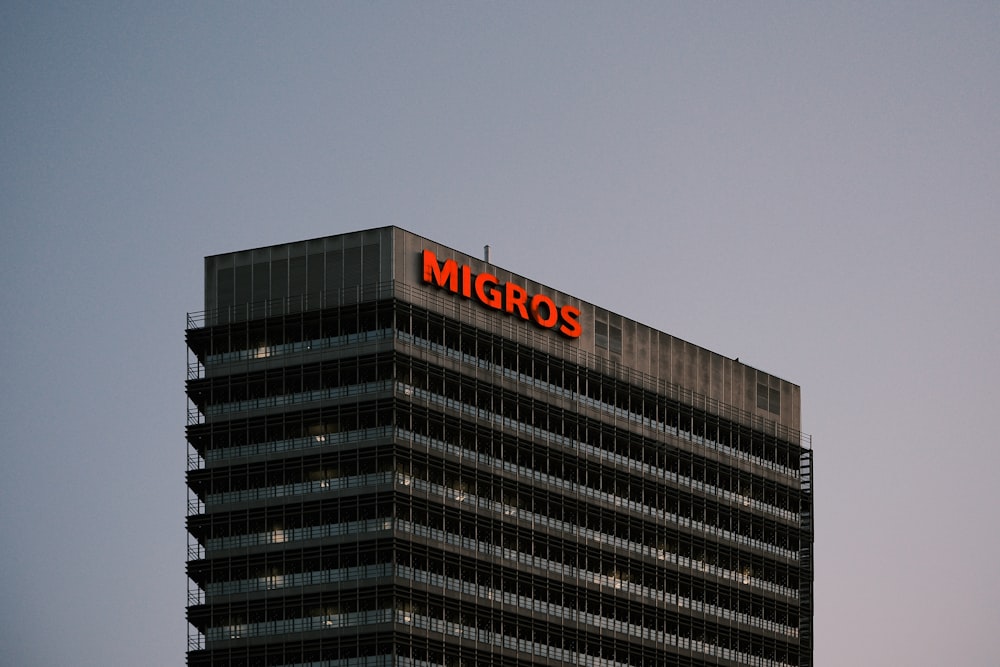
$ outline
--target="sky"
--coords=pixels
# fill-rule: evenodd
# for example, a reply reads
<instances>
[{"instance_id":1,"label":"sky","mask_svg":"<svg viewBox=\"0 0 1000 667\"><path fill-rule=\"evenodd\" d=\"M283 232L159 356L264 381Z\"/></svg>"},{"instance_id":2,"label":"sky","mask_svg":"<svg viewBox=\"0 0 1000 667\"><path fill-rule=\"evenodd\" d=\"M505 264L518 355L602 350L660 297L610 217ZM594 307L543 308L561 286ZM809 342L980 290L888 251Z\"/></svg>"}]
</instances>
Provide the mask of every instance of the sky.
<instances>
[{"instance_id":1,"label":"sky","mask_svg":"<svg viewBox=\"0 0 1000 667\"><path fill-rule=\"evenodd\" d=\"M0 417L0 665L182 666L186 648L185 315L202 309L203 256L393 224L477 256L488 243L496 264L802 385L803 424L816 452L816 665L989 665L1000 656L1000 540L997 419L1000 408L1000 4L993 2L366 2L64 3L0 2L0 239L2 246Z\"/></svg>"}]
</instances>

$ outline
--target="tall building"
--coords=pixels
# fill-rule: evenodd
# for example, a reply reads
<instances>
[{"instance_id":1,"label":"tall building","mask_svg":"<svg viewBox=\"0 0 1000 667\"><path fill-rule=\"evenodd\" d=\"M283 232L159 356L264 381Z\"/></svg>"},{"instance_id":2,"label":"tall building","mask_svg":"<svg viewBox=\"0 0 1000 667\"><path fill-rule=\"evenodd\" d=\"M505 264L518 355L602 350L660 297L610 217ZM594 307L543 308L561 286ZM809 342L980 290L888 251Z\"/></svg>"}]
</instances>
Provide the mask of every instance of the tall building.
<instances>
[{"instance_id":1,"label":"tall building","mask_svg":"<svg viewBox=\"0 0 1000 667\"><path fill-rule=\"evenodd\" d=\"M205 310L188 316L188 606L190 666L374 667L755 665L765 667L812 664L813 535L812 454L808 438L800 433L800 387L399 228L388 227L205 258Z\"/></svg>"}]
</instances>

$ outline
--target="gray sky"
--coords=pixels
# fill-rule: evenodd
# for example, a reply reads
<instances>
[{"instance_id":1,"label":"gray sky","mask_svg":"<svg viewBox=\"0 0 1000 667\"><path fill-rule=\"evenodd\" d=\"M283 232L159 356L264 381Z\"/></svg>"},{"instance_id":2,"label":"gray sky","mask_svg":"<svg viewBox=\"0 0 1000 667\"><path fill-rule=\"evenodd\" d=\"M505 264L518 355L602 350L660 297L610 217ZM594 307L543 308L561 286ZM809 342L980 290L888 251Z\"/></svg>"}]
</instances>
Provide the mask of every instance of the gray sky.
<instances>
[{"instance_id":1,"label":"gray sky","mask_svg":"<svg viewBox=\"0 0 1000 667\"><path fill-rule=\"evenodd\" d=\"M5 456L0 472L0 665L183 665L185 648L184 313L202 309L202 256L393 223L475 255L490 242L495 263L802 385L804 426L816 450L817 527L816 665L987 665L1000 655L1000 545L997 490L1000 345L1000 5L994 2L728 3L48 3L9 1L0 5L0 228L3 245L2 439Z\"/></svg>"}]
</instances>

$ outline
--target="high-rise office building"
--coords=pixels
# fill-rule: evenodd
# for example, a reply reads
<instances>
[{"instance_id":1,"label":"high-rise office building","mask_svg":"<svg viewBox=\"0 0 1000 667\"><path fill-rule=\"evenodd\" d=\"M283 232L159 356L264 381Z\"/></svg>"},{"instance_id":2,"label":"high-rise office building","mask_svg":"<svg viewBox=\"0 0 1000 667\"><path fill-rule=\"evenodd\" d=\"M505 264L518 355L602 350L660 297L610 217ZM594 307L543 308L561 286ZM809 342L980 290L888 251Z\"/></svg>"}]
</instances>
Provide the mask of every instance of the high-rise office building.
<instances>
[{"instance_id":1,"label":"high-rise office building","mask_svg":"<svg viewBox=\"0 0 1000 667\"><path fill-rule=\"evenodd\" d=\"M189 666L193 667L586 666L812 665L813 533L812 450L800 429L800 387L763 372L399 228L388 227L205 258L205 310L188 316Z\"/></svg>"}]
</instances>

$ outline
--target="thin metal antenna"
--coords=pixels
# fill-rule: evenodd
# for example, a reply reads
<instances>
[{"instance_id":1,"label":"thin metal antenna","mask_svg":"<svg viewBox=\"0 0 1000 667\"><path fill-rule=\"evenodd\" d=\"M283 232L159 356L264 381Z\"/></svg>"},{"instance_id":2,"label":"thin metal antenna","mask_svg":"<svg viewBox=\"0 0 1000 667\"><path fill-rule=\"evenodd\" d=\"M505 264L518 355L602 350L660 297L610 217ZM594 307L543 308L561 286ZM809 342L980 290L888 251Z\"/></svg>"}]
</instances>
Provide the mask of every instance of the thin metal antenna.
<instances>
[{"instance_id":1,"label":"thin metal antenna","mask_svg":"<svg viewBox=\"0 0 1000 667\"><path fill-rule=\"evenodd\" d=\"M484 260L487 264L491 264L491 245L484 245Z\"/></svg>"}]
</instances>

